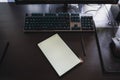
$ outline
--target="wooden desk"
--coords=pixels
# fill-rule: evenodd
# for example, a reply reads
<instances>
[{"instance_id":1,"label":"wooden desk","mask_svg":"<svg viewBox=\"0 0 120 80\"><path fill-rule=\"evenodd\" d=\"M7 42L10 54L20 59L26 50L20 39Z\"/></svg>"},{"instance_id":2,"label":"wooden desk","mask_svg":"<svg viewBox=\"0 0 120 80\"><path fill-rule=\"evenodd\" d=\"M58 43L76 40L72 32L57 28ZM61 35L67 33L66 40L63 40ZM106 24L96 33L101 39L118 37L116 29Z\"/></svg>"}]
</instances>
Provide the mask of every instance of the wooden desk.
<instances>
[{"instance_id":1,"label":"wooden desk","mask_svg":"<svg viewBox=\"0 0 120 80\"><path fill-rule=\"evenodd\" d=\"M68 45L76 54L78 57L82 57L84 61L85 62L81 65L79 65L61 77L59 77L50 64L44 56L40 49L38 48L37 43L56 33L24 33L23 31L24 21L24 17L26 12L30 12L30 9L27 7L35 7L33 6L9 4L5 3L1 3L0 6L0 38L4 40L8 40L9 41L9 45L2 63L0 65L0 80L111 80L120 79L119 75L117 76L111 76L103 74L101 67L98 51L96 41L96 37L95 39L94 33L82 33L82 35L81 37L81 33L58 33L62 38ZM46 5L38 5L41 7L37 10L36 10L33 8L34 11L47 12L48 12L46 7L46 9L44 9ZM86 56L83 55L83 51L81 45L81 39L83 36L83 42L86 54Z\"/></svg>"}]
</instances>

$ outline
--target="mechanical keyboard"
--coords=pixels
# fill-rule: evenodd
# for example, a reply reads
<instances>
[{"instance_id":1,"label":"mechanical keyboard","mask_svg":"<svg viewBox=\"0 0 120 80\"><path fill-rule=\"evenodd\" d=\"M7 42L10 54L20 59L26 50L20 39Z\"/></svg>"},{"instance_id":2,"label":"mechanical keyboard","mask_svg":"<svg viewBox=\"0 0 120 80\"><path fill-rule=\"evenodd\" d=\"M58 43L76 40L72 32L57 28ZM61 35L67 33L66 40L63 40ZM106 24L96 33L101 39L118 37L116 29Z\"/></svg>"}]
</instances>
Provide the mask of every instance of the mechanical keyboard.
<instances>
[{"instance_id":1,"label":"mechanical keyboard","mask_svg":"<svg viewBox=\"0 0 120 80\"><path fill-rule=\"evenodd\" d=\"M95 31L95 27L94 23L93 18L92 16L80 16L80 14L76 13L27 13L25 16L25 22L24 31L27 32L37 32L52 31L65 31L70 32L68 31L72 32L70 31L75 32L80 32L87 31L92 32L90 31Z\"/></svg>"}]
</instances>

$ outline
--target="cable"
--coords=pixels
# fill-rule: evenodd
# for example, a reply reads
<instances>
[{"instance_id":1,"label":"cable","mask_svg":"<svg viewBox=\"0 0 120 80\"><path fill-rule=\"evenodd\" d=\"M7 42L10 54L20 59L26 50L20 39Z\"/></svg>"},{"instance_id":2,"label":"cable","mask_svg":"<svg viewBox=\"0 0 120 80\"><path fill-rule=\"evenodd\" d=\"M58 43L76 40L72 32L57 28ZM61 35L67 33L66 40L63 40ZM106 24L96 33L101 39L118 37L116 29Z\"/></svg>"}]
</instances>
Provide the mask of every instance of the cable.
<instances>
[{"instance_id":1,"label":"cable","mask_svg":"<svg viewBox=\"0 0 120 80\"><path fill-rule=\"evenodd\" d=\"M83 13L85 14L92 11L98 11L96 10L89 10Z\"/></svg>"},{"instance_id":2,"label":"cable","mask_svg":"<svg viewBox=\"0 0 120 80\"><path fill-rule=\"evenodd\" d=\"M110 19L110 16L113 16L109 14L108 8L107 8L105 4L104 5L107 11L108 15L107 17L109 21L108 24L112 26L113 30L112 28L112 31L115 37L115 31L114 30L116 25L116 21L112 21L114 20Z\"/></svg>"},{"instance_id":3,"label":"cable","mask_svg":"<svg viewBox=\"0 0 120 80\"><path fill-rule=\"evenodd\" d=\"M109 20L111 20L108 24L114 23L113 24L115 27L114 22L116 23L116 21L112 21L114 20L110 19L110 16L113 16L109 14L108 8L107 8L105 4L104 5L107 11L108 15L109 16L107 16Z\"/></svg>"},{"instance_id":4,"label":"cable","mask_svg":"<svg viewBox=\"0 0 120 80\"><path fill-rule=\"evenodd\" d=\"M96 11L96 13L94 17L96 16L98 11L102 8L102 4L99 5L101 6L97 9L95 10L88 10L83 13L84 14L85 14L92 11ZM89 6L91 5L86 4Z\"/></svg>"}]
</instances>

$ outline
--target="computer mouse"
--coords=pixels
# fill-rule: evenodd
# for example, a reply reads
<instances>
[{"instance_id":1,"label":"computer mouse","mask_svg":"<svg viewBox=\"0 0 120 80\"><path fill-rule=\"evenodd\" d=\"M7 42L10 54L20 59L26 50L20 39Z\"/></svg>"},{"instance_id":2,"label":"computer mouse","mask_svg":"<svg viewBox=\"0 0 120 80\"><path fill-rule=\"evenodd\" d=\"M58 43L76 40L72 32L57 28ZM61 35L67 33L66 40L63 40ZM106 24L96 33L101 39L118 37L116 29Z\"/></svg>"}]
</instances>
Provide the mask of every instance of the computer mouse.
<instances>
[{"instance_id":1,"label":"computer mouse","mask_svg":"<svg viewBox=\"0 0 120 80\"><path fill-rule=\"evenodd\" d=\"M110 45L112 52L113 56L118 57L116 58L120 58L120 38L116 37L115 37L111 39L113 40L112 41Z\"/></svg>"}]
</instances>

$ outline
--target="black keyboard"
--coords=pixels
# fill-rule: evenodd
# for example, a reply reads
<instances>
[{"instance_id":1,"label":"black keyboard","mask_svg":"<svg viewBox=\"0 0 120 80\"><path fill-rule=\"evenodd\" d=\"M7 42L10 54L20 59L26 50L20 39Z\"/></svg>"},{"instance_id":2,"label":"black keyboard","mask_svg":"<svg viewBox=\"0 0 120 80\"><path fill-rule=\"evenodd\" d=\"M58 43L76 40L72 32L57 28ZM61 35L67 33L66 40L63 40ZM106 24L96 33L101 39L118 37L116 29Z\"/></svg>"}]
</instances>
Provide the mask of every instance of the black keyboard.
<instances>
[{"instance_id":1,"label":"black keyboard","mask_svg":"<svg viewBox=\"0 0 120 80\"><path fill-rule=\"evenodd\" d=\"M69 31L67 32L71 31L74 32L78 31L76 32L89 31L95 31L95 27L94 22L92 16L80 16L80 14L76 13L33 13L29 14L27 13L25 17L25 22L24 31L27 32L36 32L51 31Z\"/></svg>"}]
</instances>

